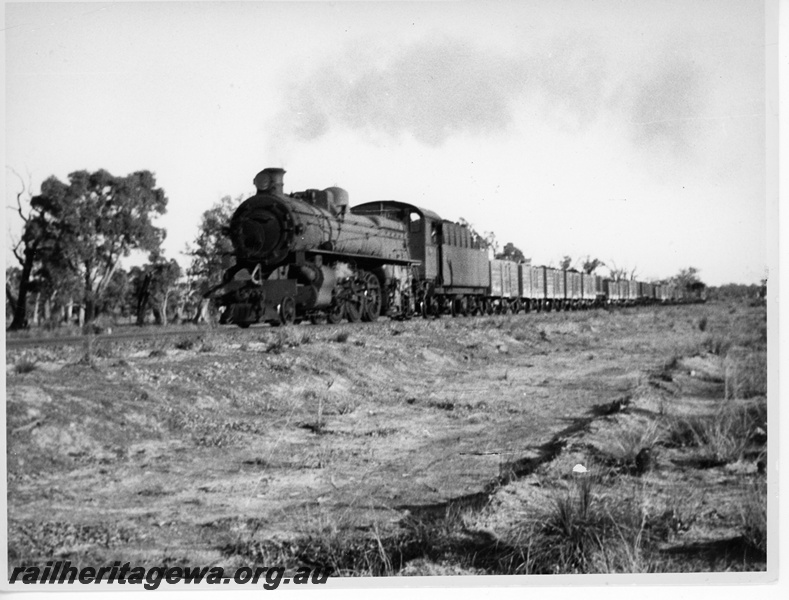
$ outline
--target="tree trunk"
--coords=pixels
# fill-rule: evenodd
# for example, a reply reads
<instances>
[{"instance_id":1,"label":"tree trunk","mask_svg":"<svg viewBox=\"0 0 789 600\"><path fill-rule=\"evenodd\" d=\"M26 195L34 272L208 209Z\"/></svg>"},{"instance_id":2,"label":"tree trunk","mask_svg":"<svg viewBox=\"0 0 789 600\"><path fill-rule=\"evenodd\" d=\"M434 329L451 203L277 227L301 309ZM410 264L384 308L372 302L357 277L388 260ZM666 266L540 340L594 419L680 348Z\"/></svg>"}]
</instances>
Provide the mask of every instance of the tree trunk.
<instances>
[{"instance_id":1,"label":"tree trunk","mask_svg":"<svg viewBox=\"0 0 789 600\"><path fill-rule=\"evenodd\" d=\"M17 299L14 295L10 285L6 282L6 295L7 301L10 307L12 316L15 311L16 311Z\"/></svg>"},{"instance_id":2,"label":"tree trunk","mask_svg":"<svg viewBox=\"0 0 789 600\"><path fill-rule=\"evenodd\" d=\"M71 325L73 318L73 307L74 305L73 298L69 298L68 302L65 309L64 319L67 325Z\"/></svg>"},{"instance_id":3,"label":"tree trunk","mask_svg":"<svg viewBox=\"0 0 789 600\"><path fill-rule=\"evenodd\" d=\"M35 256L37 245L33 245L25 248L24 259L14 313L14 316L8 330L18 330L27 328L28 324L27 319L27 297Z\"/></svg>"},{"instance_id":4,"label":"tree trunk","mask_svg":"<svg viewBox=\"0 0 789 600\"><path fill-rule=\"evenodd\" d=\"M40 303L41 293L36 291L33 312L33 325L38 328L40 324Z\"/></svg>"},{"instance_id":5,"label":"tree trunk","mask_svg":"<svg viewBox=\"0 0 789 600\"><path fill-rule=\"evenodd\" d=\"M167 315L169 297L169 293L165 292L163 299L161 303L161 316L162 322L161 324L166 326L168 323L168 313Z\"/></svg>"},{"instance_id":6,"label":"tree trunk","mask_svg":"<svg viewBox=\"0 0 789 600\"><path fill-rule=\"evenodd\" d=\"M81 326L85 323L89 324L93 322L96 316L96 304L91 293L85 299L83 306L82 314L83 316L80 325Z\"/></svg>"},{"instance_id":7,"label":"tree trunk","mask_svg":"<svg viewBox=\"0 0 789 600\"><path fill-rule=\"evenodd\" d=\"M182 323L184 319L183 315L184 311L184 301L182 295L176 303L175 310L175 314L174 314L172 322L177 323Z\"/></svg>"},{"instance_id":8,"label":"tree trunk","mask_svg":"<svg viewBox=\"0 0 789 600\"><path fill-rule=\"evenodd\" d=\"M44 305L44 322L48 324L51 322L52 310L52 296L45 298Z\"/></svg>"},{"instance_id":9,"label":"tree trunk","mask_svg":"<svg viewBox=\"0 0 789 600\"><path fill-rule=\"evenodd\" d=\"M144 323L145 313L149 298L149 290L151 279L150 274L145 274L142 284L137 296L137 325L141 327Z\"/></svg>"},{"instance_id":10,"label":"tree trunk","mask_svg":"<svg viewBox=\"0 0 789 600\"><path fill-rule=\"evenodd\" d=\"M210 302L204 298L200 298L198 306L193 322L196 324L201 323L205 323L209 321L209 316Z\"/></svg>"},{"instance_id":11,"label":"tree trunk","mask_svg":"<svg viewBox=\"0 0 789 600\"><path fill-rule=\"evenodd\" d=\"M136 318L136 324L140 326L144 325L145 321L145 316L147 309L147 295L141 295L137 297Z\"/></svg>"}]
</instances>

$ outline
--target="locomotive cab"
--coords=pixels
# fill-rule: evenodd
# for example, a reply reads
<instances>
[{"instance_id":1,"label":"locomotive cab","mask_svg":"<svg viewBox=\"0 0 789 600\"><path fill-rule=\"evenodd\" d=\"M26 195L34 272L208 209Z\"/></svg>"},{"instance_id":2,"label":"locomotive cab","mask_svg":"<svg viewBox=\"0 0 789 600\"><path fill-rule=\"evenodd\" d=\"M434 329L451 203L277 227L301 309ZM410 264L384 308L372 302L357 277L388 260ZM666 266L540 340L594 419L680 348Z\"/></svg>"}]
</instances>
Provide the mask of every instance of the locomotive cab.
<instances>
[{"instance_id":1,"label":"locomotive cab","mask_svg":"<svg viewBox=\"0 0 789 600\"><path fill-rule=\"evenodd\" d=\"M412 258L421 262L415 269L415 276L418 282L417 289L418 301L422 306L422 312L428 314L438 314L442 312L470 312L469 306L476 306L478 298L483 297L490 284L490 276L487 253L466 225L444 220L436 213L410 204L393 201L376 201L357 206L352 209L353 214L376 215L401 221L408 226L408 247Z\"/></svg>"}]
</instances>

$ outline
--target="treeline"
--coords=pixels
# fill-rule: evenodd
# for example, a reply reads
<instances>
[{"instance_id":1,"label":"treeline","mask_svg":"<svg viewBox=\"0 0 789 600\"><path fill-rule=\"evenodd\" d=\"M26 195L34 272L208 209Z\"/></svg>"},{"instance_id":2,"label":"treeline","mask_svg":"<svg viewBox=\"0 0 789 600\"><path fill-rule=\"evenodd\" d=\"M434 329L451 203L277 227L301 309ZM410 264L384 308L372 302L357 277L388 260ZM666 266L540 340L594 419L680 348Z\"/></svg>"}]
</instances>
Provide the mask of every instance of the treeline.
<instances>
[{"instance_id":1,"label":"treeline","mask_svg":"<svg viewBox=\"0 0 789 600\"><path fill-rule=\"evenodd\" d=\"M708 299L713 300L739 300L744 301L748 300L755 301L761 300L766 297L767 287L767 281L763 280L761 284L753 284L749 285L741 284L728 284L720 286L709 287L707 291Z\"/></svg>"},{"instance_id":2,"label":"treeline","mask_svg":"<svg viewBox=\"0 0 789 600\"><path fill-rule=\"evenodd\" d=\"M115 176L103 169L95 172L77 171L69 174L67 183L51 176L41 184L41 194L31 195L31 186L21 179L14 209L22 222L21 236L12 242L12 251L17 263L6 267L6 324L10 331L34 326L56 327L66 324L84 325L103 320L164 324L188 320L199 321L209 318L208 307L202 298L203 292L219 282L232 251L223 229L237 201L225 198L203 215L198 236L188 250L192 262L185 268L164 254L162 247L166 232L155 224L155 219L166 213L168 199L150 171L140 171L124 176ZM124 269L120 262L133 254L146 260L142 265Z\"/></svg>"}]
</instances>

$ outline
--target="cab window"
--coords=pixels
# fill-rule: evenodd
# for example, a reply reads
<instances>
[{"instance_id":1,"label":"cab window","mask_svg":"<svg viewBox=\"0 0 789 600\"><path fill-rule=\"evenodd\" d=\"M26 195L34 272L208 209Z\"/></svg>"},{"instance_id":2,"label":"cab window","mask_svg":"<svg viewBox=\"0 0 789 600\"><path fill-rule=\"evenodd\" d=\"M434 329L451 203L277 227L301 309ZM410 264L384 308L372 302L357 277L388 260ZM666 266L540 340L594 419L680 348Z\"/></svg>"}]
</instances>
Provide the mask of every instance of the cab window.
<instances>
[{"instance_id":1,"label":"cab window","mask_svg":"<svg viewBox=\"0 0 789 600\"><path fill-rule=\"evenodd\" d=\"M409 222L410 220L409 231L412 233L418 233L422 231L422 220L420 215L416 212L411 212L409 215Z\"/></svg>"},{"instance_id":2,"label":"cab window","mask_svg":"<svg viewBox=\"0 0 789 600\"><path fill-rule=\"evenodd\" d=\"M431 243L435 245L439 244L441 240L440 239L440 224L434 220L431 224L431 228L430 232L431 238Z\"/></svg>"}]
</instances>

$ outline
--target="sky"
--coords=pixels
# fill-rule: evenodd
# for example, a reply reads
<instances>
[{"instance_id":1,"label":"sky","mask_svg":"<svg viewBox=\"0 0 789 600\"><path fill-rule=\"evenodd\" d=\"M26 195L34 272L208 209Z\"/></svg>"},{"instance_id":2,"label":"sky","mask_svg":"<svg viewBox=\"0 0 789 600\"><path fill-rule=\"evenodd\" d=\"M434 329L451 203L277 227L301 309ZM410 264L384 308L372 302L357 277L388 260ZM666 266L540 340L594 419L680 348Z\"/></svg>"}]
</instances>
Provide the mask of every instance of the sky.
<instances>
[{"instance_id":1,"label":"sky","mask_svg":"<svg viewBox=\"0 0 789 600\"><path fill-rule=\"evenodd\" d=\"M13 204L21 183L10 168L37 187L51 174L65 181L71 171L105 169L116 175L150 169L169 198L168 213L156 223L167 229L166 253L186 266L185 247L195 239L201 214L224 196L252 195L254 174L266 167L286 168L285 191L341 186L349 192L351 205L378 199L395 199L433 210L447 220L467 219L479 232L493 232L501 245L511 241L536 263L556 266L566 254L579 261L589 256L648 280L668 277L692 265L707 284L756 283L767 276L768 242L767 114L775 112L766 93L765 55L767 44L764 2L741 0L610 0L558 1L536 0L512 2L175 2L5 3L5 204ZM7 209L5 230L14 237L19 223Z\"/></svg>"}]
</instances>

